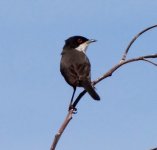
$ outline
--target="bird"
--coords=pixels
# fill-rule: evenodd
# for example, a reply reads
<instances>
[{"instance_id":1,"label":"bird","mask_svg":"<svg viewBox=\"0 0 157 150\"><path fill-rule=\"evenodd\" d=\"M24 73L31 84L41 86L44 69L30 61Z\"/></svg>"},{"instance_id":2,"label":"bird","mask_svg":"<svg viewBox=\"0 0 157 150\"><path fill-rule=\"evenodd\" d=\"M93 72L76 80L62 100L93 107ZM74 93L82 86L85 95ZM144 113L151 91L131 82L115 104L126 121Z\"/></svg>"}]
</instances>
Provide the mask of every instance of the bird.
<instances>
[{"instance_id":1,"label":"bird","mask_svg":"<svg viewBox=\"0 0 157 150\"><path fill-rule=\"evenodd\" d=\"M61 53L60 70L61 73L65 80L69 85L73 87L73 93L70 101L70 105L71 107L75 93L77 87L83 87L89 94L94 100L100 100L100 98L99 96L92 85L91 80L91 65L89 60L86 54L87 49L90 44L97 41L93 39L88 39L85 37L81 36L77 35L79 36L74 36L70 37L66 40Z\"/></svg>"}]
</instances>

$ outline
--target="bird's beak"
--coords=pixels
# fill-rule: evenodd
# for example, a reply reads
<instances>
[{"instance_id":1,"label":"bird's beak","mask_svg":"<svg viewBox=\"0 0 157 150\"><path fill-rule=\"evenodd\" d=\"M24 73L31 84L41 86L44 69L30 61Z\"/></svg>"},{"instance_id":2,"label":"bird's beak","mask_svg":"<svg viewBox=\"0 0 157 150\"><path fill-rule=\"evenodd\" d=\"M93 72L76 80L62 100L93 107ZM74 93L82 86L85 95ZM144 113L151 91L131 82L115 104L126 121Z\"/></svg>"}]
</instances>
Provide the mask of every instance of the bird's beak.
<instances>
[{"instance_id":1,"label":"bird's beak","mask_svg":"<svg viewBox=\"0 0 157 150\"><path fill-rule=\"evenodd\" d=\"M97 41L98 40L92 39L90 39L86 42L89 44Z\"/></svg>"}]
</instances>

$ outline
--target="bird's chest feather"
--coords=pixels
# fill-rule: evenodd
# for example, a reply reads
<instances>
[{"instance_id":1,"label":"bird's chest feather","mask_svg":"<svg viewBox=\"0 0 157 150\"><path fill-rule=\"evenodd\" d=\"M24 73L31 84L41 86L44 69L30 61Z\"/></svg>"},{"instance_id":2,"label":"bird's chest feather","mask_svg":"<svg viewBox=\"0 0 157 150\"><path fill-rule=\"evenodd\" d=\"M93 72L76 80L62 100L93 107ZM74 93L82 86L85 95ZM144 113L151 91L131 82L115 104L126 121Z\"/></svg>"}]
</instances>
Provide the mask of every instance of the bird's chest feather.
<instances>
[{"instance_id":1,"label":"bird's chest feather","mask_svg":"<svg viewBox=\"0 0 157 150\"><path fill-rule=\"evenodd\" d=\"M76 52L78 51L71 53L70 55L66 53L65 52L62 56L63 64L61 64L61 71L67 82L69 82L69 84L74 85L81 86L80 83L80 81L85 80L90 80L90 64L89 60L85 54L81 52Z\"/></svg>"},{"instance_id":2,"label":"bird's chest feather","mask_svg":"<svg viewBox=\"0 0 157 150\"><path fill-rule=\"evenodd\" d=\"M64 63L65 61L65 65L69 66L74 65L82 65L87 63L90 64L88 57L82 52L77 51L73 51L71 52L67 52L62 55L62 59Z\"/></svg>"}]
</instances>

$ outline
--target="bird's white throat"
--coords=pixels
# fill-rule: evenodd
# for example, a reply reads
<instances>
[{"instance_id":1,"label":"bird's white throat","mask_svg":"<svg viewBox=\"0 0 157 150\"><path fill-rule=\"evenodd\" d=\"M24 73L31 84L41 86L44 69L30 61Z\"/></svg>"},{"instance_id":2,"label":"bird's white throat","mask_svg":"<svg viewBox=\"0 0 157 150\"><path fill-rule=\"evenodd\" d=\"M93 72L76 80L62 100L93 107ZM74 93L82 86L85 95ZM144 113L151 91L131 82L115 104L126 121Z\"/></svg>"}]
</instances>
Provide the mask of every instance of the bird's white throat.
<instances>
[{"instance_id":1,"label":"bird's white throat","mask_svg":"<svg viewBox=\"0 0 157 150\"><path fill-rule=\"evenodd\" d=\"M76 50L81 52L86 53L86 51L88 47L89 44L86 42L80 45L76 48L75 47Z\"/></svg>"}]
</instances>

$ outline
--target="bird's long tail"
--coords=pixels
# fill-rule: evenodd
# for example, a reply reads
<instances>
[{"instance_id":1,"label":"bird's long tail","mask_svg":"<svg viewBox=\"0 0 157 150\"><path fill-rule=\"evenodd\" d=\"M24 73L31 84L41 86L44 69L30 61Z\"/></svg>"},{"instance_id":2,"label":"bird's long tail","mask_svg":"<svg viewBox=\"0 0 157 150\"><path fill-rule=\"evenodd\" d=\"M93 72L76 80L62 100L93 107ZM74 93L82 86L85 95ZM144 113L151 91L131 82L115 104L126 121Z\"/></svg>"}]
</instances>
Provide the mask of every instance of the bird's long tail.
<instances>
[{"instance_id":1,"label":"bird's long tail","mask_svg":"<svg viewBox=\"0 0 157 150\"><path fill-rule=\"evenodd\" d=\"M94 89L89 81L84 81L83 80L82 85L85 89L90 95L94 100L100 100L100 97L99 96Z\"/></svg>"}]
</instances>

